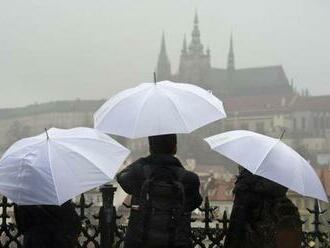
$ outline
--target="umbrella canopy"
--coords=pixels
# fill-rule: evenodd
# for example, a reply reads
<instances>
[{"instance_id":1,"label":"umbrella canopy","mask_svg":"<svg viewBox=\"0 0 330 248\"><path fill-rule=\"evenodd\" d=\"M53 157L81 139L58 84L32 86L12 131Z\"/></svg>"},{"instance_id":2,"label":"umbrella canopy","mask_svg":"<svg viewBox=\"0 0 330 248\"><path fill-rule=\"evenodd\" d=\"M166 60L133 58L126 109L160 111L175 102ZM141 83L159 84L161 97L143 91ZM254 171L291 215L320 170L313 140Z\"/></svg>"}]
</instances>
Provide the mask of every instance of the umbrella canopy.
<instances>
[{"instance_id":1,"label":"umbrella canopy","mask_svg":"<svg viewBox=\"0 0 330 248\"><path fill-rule=\"evenodd\" d=\"M99 130L104 132L132 138L137 138L156 135L175 133L189 133L207 124L226 117L222 102L209 92L195 85L165 81L154 83L143 83L136 87L125 90L112 97L94 114L94 127Z\"/></svg>"},{"instance_id":2,"label":"umbrella canopy","mask_svg":"<svg viewBox=\"0 0 330 248\"><path fill-rule=\"evenodd\" d=\"M210 146L214 150L242 166L254 174L261 176L280 184L294 191L303 195L319 199L323 201L328 202L327 196L317 174L308 162L295 151L280 140L276 139L250 131L242 130L236 130L223 133L204 139Z\"/></svg>"},{"instance_id":3,"label":"umbrella canopy","mask_svg":"<svg viewBox=\"0 0 330 248\"><path fill-rule=\"evenodd\" d=\"M129 154L129 150L124 147L108 136L96 130L88 128L60 129L52 128L47 132L34 137L23 139L13 144L5 153L0 161L0 192L11 200L21 205L32 205L36 204L55 205L60 205L70 199L84 192L108 182L114 178L115 174L120 166Z\"/></svg>"}]
</instances>

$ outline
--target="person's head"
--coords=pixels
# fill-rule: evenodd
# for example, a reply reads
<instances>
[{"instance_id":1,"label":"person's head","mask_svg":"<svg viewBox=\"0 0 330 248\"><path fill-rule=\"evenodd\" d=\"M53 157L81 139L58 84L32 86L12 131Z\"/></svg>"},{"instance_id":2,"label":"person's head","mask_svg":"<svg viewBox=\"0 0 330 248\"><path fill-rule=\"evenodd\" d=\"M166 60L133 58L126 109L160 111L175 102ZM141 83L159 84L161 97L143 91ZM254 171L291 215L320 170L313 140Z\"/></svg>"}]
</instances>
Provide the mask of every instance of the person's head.
<instances>
[{"instance_id":1,"label":"person's head","mask_svg":"<svg viewBox=\"0 0 330 248\"><path fill-rule=\"evenodd\" d=\"M150 136L148 137L149 143L149 148L150 154L170 154L175 155L177 151L177 138L176 134L167 134L165 135Z\"/></svg>"}]
</instances>

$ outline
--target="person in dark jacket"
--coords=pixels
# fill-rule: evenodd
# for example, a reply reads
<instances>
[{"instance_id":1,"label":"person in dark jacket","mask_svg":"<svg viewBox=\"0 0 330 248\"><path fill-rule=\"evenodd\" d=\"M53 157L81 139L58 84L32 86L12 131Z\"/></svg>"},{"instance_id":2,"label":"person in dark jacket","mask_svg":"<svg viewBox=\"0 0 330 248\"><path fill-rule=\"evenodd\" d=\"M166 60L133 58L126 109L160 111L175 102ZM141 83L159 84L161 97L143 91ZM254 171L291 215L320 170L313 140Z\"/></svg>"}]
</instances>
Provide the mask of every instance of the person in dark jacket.
<instances>
[{"instance_id":1,"label":"person in dark jacket","mask_svg":"<svg viewBox=\"0 0 330 248\"><path fill-rule=\"evenodd\" d=\"M259 176L253 174L244 168L240 168L240 173L235 184L233 192L235 196L232 212L231 213L229 226L225 241L224 248L282 248L286 247L295 248L301 247L302 231L302 226L299 213L297 207L287 198L286 194L288 189L274 182Z\"/></svg>"},{"instance_id":2,"label":"person in dark jacket","mask_svg":"<svg viewBox=\"0 0 330 248\"><path fill-rule=\"evenodd\" d=\"M185 170L180 162L175 156L177 149L177 138L175 134L155 136L149 137L149 143L150 155L144 158L140 158L118 174L116 179L125 192L132 195L130 216L125 239L125 248L144 248L151 247L156 248L160 247L165 248L188 248L193 247L190 238L190 220L191 212L198 207L199 207L202 202L202 198L199 192L200 183L198 177L195 173ZM148 243L153 243L142 239L144 235L140 230L149 224L141 224L143 218L143 214L141 210L141 188L147 178L145 171L145 167L150 167L153 172L154 172L164 166L181 175L179 179L183 186L184 190L184 212L188 214L184 221L185 231L177 235L185 237L172 237L173 241L179 239L183 242L175 242L170 245L165 242L164 246L148 245ZM166 238L165 236L169 235L166 231L162 232L157 232L156 228L162 229L168 224L161 223L163 219L159 218L159 222L150 229L150 223L148 232L150 232L149 237L157 237L161 240Z\"/></svg>"},{"instance_id":3,"label":"person in dark jacket","mask_svg":"<svg viewBox=\"0 0 330 248\"><path fill-rule=\"evenodd\" d=\"M23 246L25 248L72 248L77 247L77 241L81 226L80 219L72 202L69 201L60 206L46 205L31 205L21 206L15 205L14 212L17 228L24 235Z\"/></svg>"}]
</instances>

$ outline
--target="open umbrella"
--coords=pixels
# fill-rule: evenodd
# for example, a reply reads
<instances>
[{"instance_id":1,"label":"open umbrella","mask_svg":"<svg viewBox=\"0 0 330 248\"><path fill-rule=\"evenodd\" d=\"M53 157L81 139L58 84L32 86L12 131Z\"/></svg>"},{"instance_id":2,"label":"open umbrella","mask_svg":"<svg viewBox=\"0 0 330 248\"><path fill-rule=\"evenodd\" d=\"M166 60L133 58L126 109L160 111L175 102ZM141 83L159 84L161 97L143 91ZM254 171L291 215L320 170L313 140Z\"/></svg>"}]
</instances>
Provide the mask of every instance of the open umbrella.
<instances>
[{"instance_id":1,"label":"open umbrella","mask_svg":"<svg viewBox=\"0 0 330 248\"><path fill-rule=\"evenodd\" d=\"M94 115L94 127L102 132L133 138L137 138L149 136L173 133L189 133L207 124L226 117L222 102L211 93L195 85L182 83L176 83L168 81L163 81L155 83L143 83L136 87L125 90L117 94L108 100Z\"/></svg>"},{"instance_id":2,"label":"open umbrella","mask_svg":"<svg viewBox=\"0 0 330 248\"><path fill-rule=\"evenodd\" d=\"M319 199L328 203L328 199L323 187L315 171L307 161L295 151L280 140L250 131L244 130L235 130L209 137L205 139L212 149L216 151L239 164L254 174L261 176L280 184L294 191L303 195Z\"/></svg>"},{"instance_id":3,"label":"open umbrella","mask_svg":"<svg viewBox=\"0 0 330 248\"><path fill-rule=\"evenodd\" d=\"M108 136L96 130L88 128L61 129L51 128L49 131L37 136L23 139L15 143L5 152L0 161L0 192L11 200L21 205L32 205L36 204L55 205L60 205L73 197L91 189L111 181L120 166L129 154L129 150L124 147Z\"/></svg>"}]
</instances>

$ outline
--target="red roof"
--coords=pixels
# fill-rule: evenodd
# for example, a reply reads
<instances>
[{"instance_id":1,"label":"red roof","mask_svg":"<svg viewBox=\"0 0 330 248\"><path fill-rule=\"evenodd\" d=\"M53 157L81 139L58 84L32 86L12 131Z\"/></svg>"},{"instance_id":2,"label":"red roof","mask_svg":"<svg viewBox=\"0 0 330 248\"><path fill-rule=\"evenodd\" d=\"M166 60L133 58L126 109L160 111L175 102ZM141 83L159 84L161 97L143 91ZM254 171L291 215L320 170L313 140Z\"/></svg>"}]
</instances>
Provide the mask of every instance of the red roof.
<instances>
[{"instance_id":1,"label":"red roof","mask_svg":"<svg viewBox=\"0 0 330 248\"><path fill-rule=\"evenodd\" d=\"M255 96L235 97L225 98L224 103L225 109L229 112L233 113L236 112L243 113L267 112L271 111L272 112L288 111L289 109L288 107L291 103L293 99L293 96L281 97L277 96L261 95L259 96Z\"/></svg>"},{"instance_id":2,"label":"red roof","mask_svg":"<svg viewBox=\"0 0 330 248\"><path fill-rule=\"evenodd\" d=\"M249 114L254 114L258 113L262 114L273 113L277 113L293 111L329 111L330 107L330 95L320 96L300 96L296 95L288 96L280 96L261 95L257 96L232 97L224 99L224 105L227 112L232 114L236 112L240 115Z\"/></svg>"},{"instance_id":3,"label":"red roof","mask_svg":"<svg viewBox=\"0 0 330 248\"><path fill-rule=\"evenodd\" d=\"M329 111L330 109L330 95L327 95L323 96L317 96L301 97L297 98L297 99L292 107L293 110L302 110L321 111Z\"/></svg>"}]
</instances>

